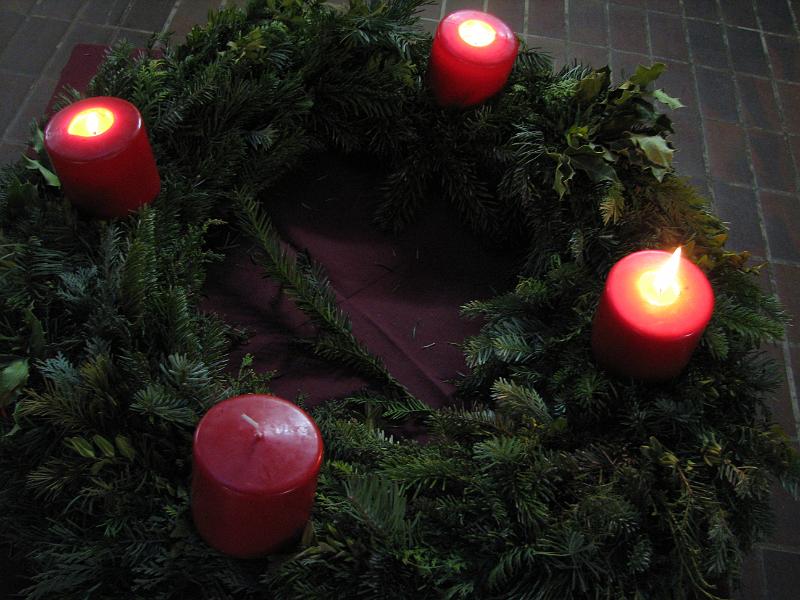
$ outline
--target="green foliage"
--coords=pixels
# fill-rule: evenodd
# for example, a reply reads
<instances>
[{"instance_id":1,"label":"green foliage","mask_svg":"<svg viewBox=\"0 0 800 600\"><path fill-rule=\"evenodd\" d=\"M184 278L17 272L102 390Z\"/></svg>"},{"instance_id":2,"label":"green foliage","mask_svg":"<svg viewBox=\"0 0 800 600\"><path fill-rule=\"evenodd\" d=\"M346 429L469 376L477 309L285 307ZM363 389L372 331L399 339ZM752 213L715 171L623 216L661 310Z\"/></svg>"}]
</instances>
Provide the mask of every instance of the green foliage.
<instances>
[{"instance_id":1,"label":"green foliage","mask_svg":"<svg viewBox=\"0 0 800 600\"><path fill-rule=\"evenodd\" d=\"M353 0L342 10L314 0L254 0L247 9L213 12L206 27L193 29L182 46L135 56L125 45L113 49L91 85L91 93L124 96L141 108L165 184L154 204L115 222L90 221L75 212L51 179L46 155L0 173L0 532L29 576L26 598L400 598L501 599L629 598L660 600L719 596L725 579L738 576L743 555L770 531L769 492L775 479L797 494L800 462L786 437L771 421L766 401L777 379L760 346L783 335L783 316L776 300L761 293L746 256L725 250L726 230L698 194L671 171L670 121L658 107L678 108L680 103L652 85L664 66L640 67L628 81L612 87L608 73L576 65L554 73L547 56L524 47L505 90L483 105L465 110L439 109L424 81L431 41L414 23L421 0ZM483 320L479 334L463 342L470 373L459 382L459 404L435 410L410 395L354 335L322 269L309 255L290 253L270 223L269 189L303 158L323 149L370 155L385 172L385 198L374 210L378 223L398 231L433 201L444 201L464 224L522 250L519 278L513 289L463 307L464 316ZM199 309L207 265L221 257L216 234L227 222L256 245L258 264L310 318L317 335L304 343L309 350L365 377L370 387L314 410L327 445L313 518L300 546L287 556L245 562L222 556L200 541L191 522L188 497L192 432L200 416L217 402L236 393L267 390L270 375L227 362L238 331ZM715 315L687 369L673 381L653 385L612 376L595 365L588 338L603 279L615 261L634 250L678 245L708 274L716 293ZM386 433L410 426L426 434L423 442Z\"/></svg>"}]
</instances>

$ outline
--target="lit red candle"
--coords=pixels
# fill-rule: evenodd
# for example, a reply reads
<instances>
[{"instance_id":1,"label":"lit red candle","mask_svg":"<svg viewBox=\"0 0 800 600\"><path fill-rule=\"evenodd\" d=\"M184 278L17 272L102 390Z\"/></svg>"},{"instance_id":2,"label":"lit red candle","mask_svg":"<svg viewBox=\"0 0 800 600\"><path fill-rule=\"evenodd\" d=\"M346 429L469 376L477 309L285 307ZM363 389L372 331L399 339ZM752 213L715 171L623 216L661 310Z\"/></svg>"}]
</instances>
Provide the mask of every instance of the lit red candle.
<instances>
[{"instance_id":1,"label":"lit red candle","mask_svg":"<svg viewBox=\"0 0 800 600\"><path fill-rule=\"evenodd\" d=\"M440 22L433 40L429 69L429 82L440 105L464 107L478 104L493 96L503 88L509 76L518 52L518 41L509 27L499 19L490 14L473 10L464 10L452 13Z\"/></svg>"},{"instance_id":2,"label":"lit red candle","mask_svg":"<svg viewBox=\"0 0 800 600\"><path fill-rule=\"evenodd\" d=\"M323 445L320 431L310 416L294 404L274 396L253 394L230 398L214 406L202 419L195 432L193 449L192 510L195 525L207 543L220 551L238 558L258 557L278 550L301 534L310 516L323 454Z\"/></svg>"},{"instance_id":3,"label":"lit red candle","mask_svg":"<svg viewBox=\"0 0 800 600\"><path fill-rule=\"evenodd\" d=\"M101 218L122 217L152 201L160 192L160 178L141 115L136 107L123 99L111 97L94 97L79 101L59 111L48 123L45 130L45 147L67 198L84 213Z\"/></svg>"},{"instance_id":4,"label":"lit red candle","mask_svg":"<svg viewBox=\"0 0 800 600\"><path fill-rule=\"evenodd\" d=\"M678 375L686 365L712 315L714 304L713 290L706 276L695 264L681 257L679 248L673 253L650 250L633 253L617 262L610 271L593 325L592 346L597 361L611 371L639 379L655 381L669 379Z\"/></svg>"}]
</instances>

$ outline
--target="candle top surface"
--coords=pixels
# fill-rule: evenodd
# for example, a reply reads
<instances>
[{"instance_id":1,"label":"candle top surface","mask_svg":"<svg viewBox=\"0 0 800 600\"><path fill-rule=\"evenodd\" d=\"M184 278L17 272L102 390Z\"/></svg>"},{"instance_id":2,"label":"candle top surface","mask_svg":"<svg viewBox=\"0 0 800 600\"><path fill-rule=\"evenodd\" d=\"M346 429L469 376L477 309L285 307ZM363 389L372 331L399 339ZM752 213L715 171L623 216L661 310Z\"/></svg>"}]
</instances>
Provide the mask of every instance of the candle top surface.
<instances>
[{"instance_id":1,"label":"candle top surface","mask_svg":"<svg viewBox=\"0 0 800 600\"><path fill-rule=\"evenodd\" d=\"M606 285L606 293L612 307L630 328L650 336L675 338L691 335L706 327L713 311L714 294L706 276L695 264L670 252L647 250L631 254L617 262L610 271ZM673 276L660 283L664 271L672 268Z\"/></svg>"},{"instance_id":2,"label":"candle top surface","mask_svg":"<svg viewBox=\"0 0 800 600\"><path fill-rule=\"evenodd\" d=\"M195 469L203 469L215 480L230 490L245 494L278 494L290 491L307 482L310 476L315 477L321 464L323 449L322 437L317 426L308 414L291 402L270 395L250 394L228 399L212 407L202 419L195 432L193 449Z\"/></svg>"},{"instance_id":3,"label":"candle top surface","mask_svg":"<svg viewBox=\"0 0 800 600\"><path fill-rule=\"evenodd\" d=\"M142 118L137 108L129 102L121 98L100 96L84 99L67 106L56 113L47 124L44 134L46 149L72 161L83 162L111 157L123 151L140 132L143 128Z\"/></svg>"},{"instance_id":4,"label":"candle top surface","mask_svg":"<svg viewBox=\"0 0 800 600\"><path fill-rule=\"evenodd\" d=\"M515 57L518 49L518 41L513 32L504 22L491 14L474 10L462 10L450 14L441 21L437 29L436 37L452 55L466 62L488 65L508 62Z\"/></svg>"}]
</instances>

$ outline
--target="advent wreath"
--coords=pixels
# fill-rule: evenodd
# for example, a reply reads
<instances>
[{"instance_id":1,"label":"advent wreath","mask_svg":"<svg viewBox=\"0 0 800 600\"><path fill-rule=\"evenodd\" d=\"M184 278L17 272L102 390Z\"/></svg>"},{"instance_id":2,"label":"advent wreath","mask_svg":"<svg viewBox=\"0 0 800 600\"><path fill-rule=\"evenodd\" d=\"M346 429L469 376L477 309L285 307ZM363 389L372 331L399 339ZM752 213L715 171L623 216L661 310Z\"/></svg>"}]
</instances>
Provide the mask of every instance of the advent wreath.
<instances>
[{"instance_id":1,"label":"advent wreath","mask_svg":"<svg viewBox=\"0 0 800 600\"><path fill-rule=\"evenodd\" d=\"M139 107L149 131L164 186L157 200L126 218L107 221L83 217L65 200L38 141L39 155L4 170L0 182L0 366L0 537L29 578L26 598L231 598L666 599L723 597L751 546L769 534L769 490L776 480L796 494L800 462L765 405L777 379L761 345L781 338L784 324L780 306L760 290L746 254L725 250L726 230L694 190L671 169L670 120L660 109L680 103L652 85L664 66L640 67L628 80L612 86L609 71L575 65L555 72L547 55L523 47L504 91L476 108L444 110L436 104L425 80L431 42L413 15L424 0L351 1L345 10L313 0L257 0L245 10L225 9L188 35L185 44L139 55L123 45L111 51L91 85L90 95L121 96ZM360 392L328 400L311 411L324 435L325 453L312 520L297 546L281 557L239 561L216 552L197 536L190 515L191 442L199 417L230 395L268 390L269 376L228 358L242 331L200 307L209 264L223 258L232 235L259 246L254 259L315 326L301 348L368 381ZM462 342L469 371L458 382L458 399L437 409L415 396L357 339L316 257L287 249L270 218L270 193L325 151L359 160L382 177L382 199L369 208L376 227L397 233L419 221L434 203L490 245L508 247L516 280L492 297L462 305L464 317L481 320L480 332ZM713 318L687 368L674 380L654 384L611 375L598 366L590 347L591 324L609 268L634 250L681 246L712 282L716 301Z\"/></svg>"}]
</instances>

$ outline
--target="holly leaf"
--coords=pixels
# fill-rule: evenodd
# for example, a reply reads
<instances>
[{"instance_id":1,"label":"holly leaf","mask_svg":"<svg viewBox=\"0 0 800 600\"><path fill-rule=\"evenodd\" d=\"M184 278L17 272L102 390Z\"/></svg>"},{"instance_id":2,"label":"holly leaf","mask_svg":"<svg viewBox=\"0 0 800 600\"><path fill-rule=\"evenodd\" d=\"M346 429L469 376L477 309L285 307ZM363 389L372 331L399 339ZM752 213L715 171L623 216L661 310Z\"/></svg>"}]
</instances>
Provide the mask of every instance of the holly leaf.
<instances>
[{"instance_id":1,"label":"holly leaf","mask_svg":"<svg viewBox=\"0 0 800 600\"><path fill-rule=\"evenodd\" d=\"M614 168L605 160L606 152L602 147L591 145L585 145L568 152L571 165L575 168L585 172L594 183L600 183L605 181L614 182L619 182L618 177Z\"/></svg>"},{"instance_id":2,"label":"holly leaf","mask_svg":"<svg viewBox=\"0 0 800 600\"><path fill-rule=\"evenodd\" d=\"M642 134L630 134L630 139L645 155L650 162L665 169L671 166L674 151L669 145L666 139L660 136L649 136Z\"/></svg>"},{"instance_id":3,"label":"holly leaf","mask_svg":"<svg viewBox=\"0 0 800 600\"><path fill-rule=\"evenodd\" d=\"M630 77L630 81L635 84L644 87L656 80L666 69L666 65L663 63L654 63L652 66L648 67L641 65L638 66L633 76Z\"/></svg>"},{"instance_id":4,"label":"holly leaf","mask_svg":"<svg viewBox=\"0 0 800 600\"><path fill-rule=\"evenodd\" d=\"M680 101L680 100L671 96L666 93L661 89L655 89L652 94L654 99L663 104L667 106L673 110L680 108L685 107Z\"/></svg>"}]
</instances>

